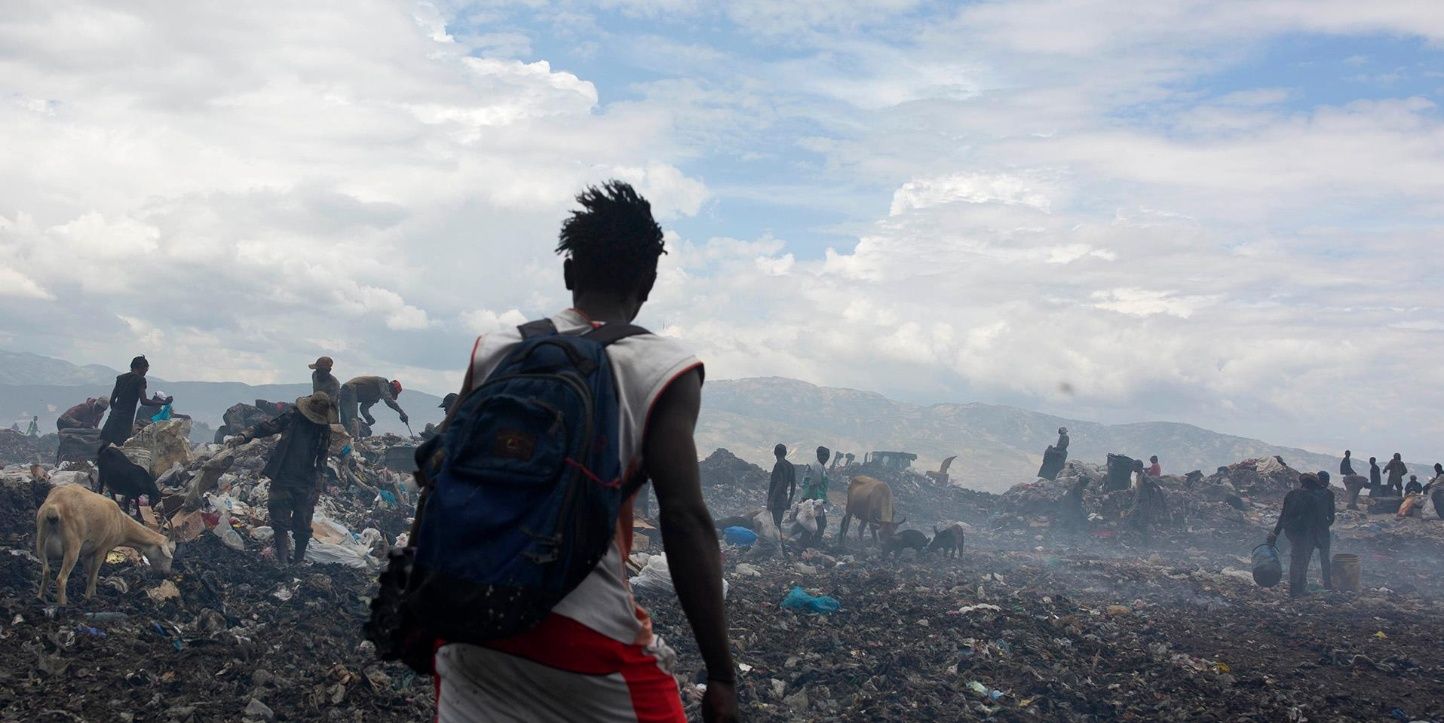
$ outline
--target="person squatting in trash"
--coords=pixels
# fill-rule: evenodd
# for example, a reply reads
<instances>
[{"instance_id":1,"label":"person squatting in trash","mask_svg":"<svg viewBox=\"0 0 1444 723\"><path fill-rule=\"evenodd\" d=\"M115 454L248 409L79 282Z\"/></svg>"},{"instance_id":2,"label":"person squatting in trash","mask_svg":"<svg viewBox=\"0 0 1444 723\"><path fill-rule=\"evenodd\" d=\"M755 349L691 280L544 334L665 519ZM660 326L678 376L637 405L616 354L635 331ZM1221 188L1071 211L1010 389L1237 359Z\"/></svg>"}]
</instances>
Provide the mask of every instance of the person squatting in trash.
<instances>
[{"instance_id":1,"label":"person squatting in trash","mask_svg":"<svg viewBox=\"0 0 1444 723\"><path fill-rule=\"evenodd\" d=\"M101 432L101 440L120 446L132 436L137 406L154 407L158 409L173 400L169 398L149 399L146 394L146 375L149 369L148 360L143 356L138 356L132 359L129 372L117 376L109 401L110 413Z\"/></svg>"},{"instance_id":2,"label":"person squatting in trash","mask_svg":"<svg viewBox=\"0 0 1444 723\"><path fill-rule=\"evenodd\" d=\"M96 429L104 416L109 404L108 400L104 398L88 398L87 400L68 409L57 419L57 431L63 431L69 429Z\"/></svg>"},{"instance_id":3,"label":"person squatting in trash","mask_svg":"<svg viewBox=\"0 0 1444 723\"><path fill-rule=\"evenodd\" d=\"M402 424L409 424L409 418L396 399L403 391L401 383L396 380L388 380L379 376L363 376L351 379L342 386L340 392L339 411L341 423L348 433L355 437L360 437L357 427L357 416L363 419L368 426L374 426L376 421L369 411L376 403L381 402L396 411Z\"/></svg>"},{"instance_id":4,"label":"person squatting in trash","mask_svg":"<svg viewBox=\"0 0 1444 723\"><path fill-rule=\"evenodd\" d=\"M792 506L796 493L796 473L794 465L786 460L788 451L785 445L779 443L773 448L776 461L771 474L767 496L767 508L773 517L774 523L780 531L784 514Z\"/></svg>"},{"instance_id":5,"label":"person squatting in trash","mask_svg":"<svg viewBox=\"0 0 1444 723\"><path fill-rule=\"evenodd\" d=\"M561 721L686 721L673 667L677 656L654 632L649 614L633 599L624 563L631 551L634 500L624 501L608 551L589 575L530 631L479 645L441 642L433 658L437 684L437 719L442 722L492 720ZM708 680L701 711L704 721L736 721L735 672L728 645L720 552L711 516L703 500L693 431L700 407L703 366L691 352L671 338L643 333L606 346L618 390L621 467L648 476L657 495L659 525L667 558L679 562L670 569L678 600L692 627ZM635 319L652 291L665 241L648 202L626 183L612 181L586 190L576 199L581 206L563 223L557 253L566 255L562 272L574 306L550 318L559 333L574 334ZM463 393L481 385L523 338L519 329L487 334L475 341Z\"/></svg>"},{"instance_id":6,"label":"person squatting in trash","mask_svg":"<svg viewBox=\"0 0 1444 723\"><path fill-rule=\"evenodd\" d=\"M1322 481L1318 475L1306 473L1300 476L1299 487L1286 495L1280 515L1275 527L1268 537L1269 545L1275 544L1281 531L1286 535L1291 545L1289 571L1290 596L1299 597L1307 594L1307 572L1315 549L1319 550L1324 589L1332 589L1332 578L1330 566L1330 529L1335 517L1333 493L1327 489L1327 474Z\"/></svg>"},{"instance_id":7,"label":"person squatting in trash","mask_svg":"<svg viewBox=\"0 0 1444 723\"><path fill-rule=\"evenodd\" d=\"M311 524L328 458L332 424L337 420L332 400L323 392L296 399L296 405L279 416L259 424L228 440L229 446L238 446L254 439L280 434L281 438L273 450L261 474L271 480L268 499L268 511L278 563L282 564L302 562L311 536ZM288 538L288 533L294 536L294 550Z\"/></svg>"}]
</instances>

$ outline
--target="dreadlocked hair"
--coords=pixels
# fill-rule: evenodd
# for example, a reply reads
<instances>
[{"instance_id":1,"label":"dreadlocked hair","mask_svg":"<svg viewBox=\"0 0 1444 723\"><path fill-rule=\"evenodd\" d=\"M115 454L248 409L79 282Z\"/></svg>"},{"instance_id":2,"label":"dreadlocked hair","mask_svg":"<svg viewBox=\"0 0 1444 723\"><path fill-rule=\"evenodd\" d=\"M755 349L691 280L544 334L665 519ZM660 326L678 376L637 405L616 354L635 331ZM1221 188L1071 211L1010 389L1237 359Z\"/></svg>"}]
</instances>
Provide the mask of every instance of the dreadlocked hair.
<instances>
[{"instance_id":1,"label":"dreadlocked hair","mask_svg":"<svg viewBox=\"0 0 1444 723\"><path fill-rule=\"evenodd\" d=\"M655 273L658 257L666 253L662 230L652 216L650 203L626 182L611 180L599 186L590 186L575 198L582 207L572 212L562 225L556 253L564 255L572 261L573 280L576 288L626 294L637 290L646 279Z\"/></svg>"}]
</instances>

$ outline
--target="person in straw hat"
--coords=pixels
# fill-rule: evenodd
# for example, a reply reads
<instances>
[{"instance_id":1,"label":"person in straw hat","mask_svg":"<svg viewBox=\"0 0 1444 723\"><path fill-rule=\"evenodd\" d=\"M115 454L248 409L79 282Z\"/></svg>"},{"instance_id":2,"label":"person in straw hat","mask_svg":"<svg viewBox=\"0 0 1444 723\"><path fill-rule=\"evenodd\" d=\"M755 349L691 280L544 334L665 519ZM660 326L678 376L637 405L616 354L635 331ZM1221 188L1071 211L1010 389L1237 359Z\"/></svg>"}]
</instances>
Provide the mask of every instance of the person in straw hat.
<instances>
[{"instance_id":1,"label":"person in straw hat","mask_svg":"<svg viewBox=\"0 0 1444 723\"><path fill-rule=\"evenodd\" d=\"M278 563L301 563L311 536L311 523L320 488L321 477L327 463L332 424L338 423L334 401L324 392L298 398L294 407L277 417L257 425L230 440L230 446L237 446L258 438L281 435L261 474L271 480L268 501L268 511ZM288 533L294 534L294 551L290 544Z\"/></svg>"}]
</instances>

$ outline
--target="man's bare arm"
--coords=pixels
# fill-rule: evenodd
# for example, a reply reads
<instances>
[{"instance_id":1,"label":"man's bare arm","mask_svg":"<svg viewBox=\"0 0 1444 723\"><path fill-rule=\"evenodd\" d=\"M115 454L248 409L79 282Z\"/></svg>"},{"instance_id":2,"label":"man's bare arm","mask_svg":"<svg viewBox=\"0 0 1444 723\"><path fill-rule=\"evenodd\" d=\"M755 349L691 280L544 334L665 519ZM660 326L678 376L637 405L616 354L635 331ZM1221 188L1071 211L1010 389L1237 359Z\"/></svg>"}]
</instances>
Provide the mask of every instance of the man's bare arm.
<instances>
[{"instance_id":1,"label":"man's bare arm","mask_svg":"<svg viewBox=\"0 0 1444 723\"><path fill-rule=\"evenodd\" d=\"M729 647L722 588L721 558L712 518L703 501L693 432L700 407L701 381L697 372L691 372L674 381L659 399L649 419L644 448L646 470L652 481L658 499L661 531L672 577L679 601L692 627L710 679L718 682L733 683L735 675Z\"/></svg>"}]
</instances>

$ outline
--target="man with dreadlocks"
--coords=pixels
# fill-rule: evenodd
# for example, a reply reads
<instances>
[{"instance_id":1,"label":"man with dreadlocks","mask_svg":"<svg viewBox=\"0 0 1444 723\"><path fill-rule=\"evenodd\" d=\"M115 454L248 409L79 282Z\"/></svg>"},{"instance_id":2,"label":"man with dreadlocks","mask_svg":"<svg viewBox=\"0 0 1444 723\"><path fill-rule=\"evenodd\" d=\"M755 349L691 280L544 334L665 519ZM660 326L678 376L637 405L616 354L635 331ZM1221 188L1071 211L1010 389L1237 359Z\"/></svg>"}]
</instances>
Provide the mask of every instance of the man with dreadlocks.
<instances>
[{"instance_id":1,"label":"man with dreadlocks","mask_svg":"<svg viewBox=\"0 0 1444 723\"><path fill-rule=\"evenodd\" d=\"M623 507L609 551L588 577L529 632L479 645L446 643L438 648L434 661L438 684L437 714L440 721L507 720L686 721L679 690L669 669L676 656L652 630L650 617L632 598L624 563L631 551L633 509L630 501ZM619 397L621 466L650 478L658 501L660 527L678 599L691 624L708 676L702 711L704 721L736 721L735 672L728 647L720 555L711 516L702 499L693 431L700 406L703 364L673 339L644 333L617 341L607 347ZM560 333L582 333L610 324L631 324L649 297L656 279L658 258L665 252L662 231L653 218L649 203L626 183L612 181L578 195L579 208L563 223L557 252L565 256L563 275L573 306L549 319ZM477 339L462 394L482 384L522 339L521 330L506 330Z\"/></svg>"}]
</instances>

